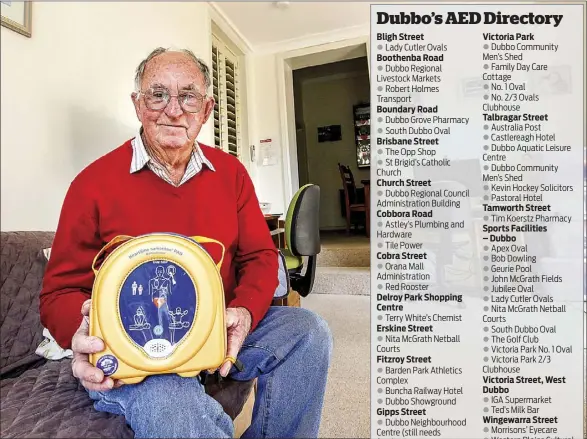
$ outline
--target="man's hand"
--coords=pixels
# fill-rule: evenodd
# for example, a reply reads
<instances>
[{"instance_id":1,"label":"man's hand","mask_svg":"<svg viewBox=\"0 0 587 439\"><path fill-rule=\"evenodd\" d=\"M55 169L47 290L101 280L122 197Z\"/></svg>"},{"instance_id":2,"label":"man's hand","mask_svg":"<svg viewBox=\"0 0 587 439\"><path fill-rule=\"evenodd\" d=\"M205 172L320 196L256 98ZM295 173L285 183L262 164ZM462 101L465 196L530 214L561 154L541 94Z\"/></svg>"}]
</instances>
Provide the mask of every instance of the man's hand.
<instances>
[{"instance_id":1,"label":"man's hand","mask_svg":"<svg viewBox=\"0 0 587 439\"><path fill-rule=\"evenodd\" d=\"M98 338L89 336L89 321L88 317L90 312L91 300L87 300L82 305L81 312L84 317L77 331L72 339L72 349L73 353L72 368L73 375L80 380L82 384L87 390L100 391L106 391L115 387L119 387L123 384L118 381L115 383L113 379L104 376L103 371L98 368L93 366L89 361L89 354L96 353L104 350L104 342Z\"/></svg>"},{"instance_id":2,"label":"man's hand","mask_svg":"<svg viewBox=\"0 0 587 439\"><path fill-rule=\"evenodd\" d=\"M232 357L236 359L244 341L250 330L252 322L251 316L249 312L246 308L239 307L237 308L227 308L225 313L226 317L227 333L227 357ZM226 361L220 370L220 375L226 378L232 366L232 362Z\"/></svg>"}]
</instances>

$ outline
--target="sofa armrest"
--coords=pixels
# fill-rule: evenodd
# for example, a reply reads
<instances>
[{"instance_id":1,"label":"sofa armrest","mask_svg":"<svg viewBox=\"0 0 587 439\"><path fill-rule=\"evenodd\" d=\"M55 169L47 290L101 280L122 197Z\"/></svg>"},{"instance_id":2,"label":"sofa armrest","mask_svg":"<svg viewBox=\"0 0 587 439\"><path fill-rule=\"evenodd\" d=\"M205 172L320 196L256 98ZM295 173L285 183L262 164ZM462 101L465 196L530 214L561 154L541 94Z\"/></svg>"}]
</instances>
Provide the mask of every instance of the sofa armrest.
<instances>
[{"instance_id":1,"label":"sofa armrest","mask_svg":"<svg viewBox=\"0 0 587 439\"><path fill-rule=\"evenodd\" d=\"M39 315L39 294L44 274L46 262L42 249L51 246L53 234L49 232L2 232L1 236L0 325L0 343L3 347L0 351L0 376L13 376L30 367L36 367L40 358L35 352L43 337L43 329Z\"/></svg>"}]
</instances>

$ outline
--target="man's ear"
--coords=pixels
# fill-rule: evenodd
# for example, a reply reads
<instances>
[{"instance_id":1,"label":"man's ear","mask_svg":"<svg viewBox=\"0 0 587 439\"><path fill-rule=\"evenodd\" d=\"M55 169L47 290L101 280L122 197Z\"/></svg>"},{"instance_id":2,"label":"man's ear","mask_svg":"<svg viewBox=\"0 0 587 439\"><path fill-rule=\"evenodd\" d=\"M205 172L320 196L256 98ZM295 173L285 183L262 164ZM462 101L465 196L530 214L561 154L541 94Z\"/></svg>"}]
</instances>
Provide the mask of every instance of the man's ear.
<instances>
[{"instance_id":1,"label":"man's ear","mask_svg":"<svg viewBox=\"0 0 587 439\"><path fill-rule=\"evenodd\" d=\"M206 102L204 117L202 123L202 125L206 123L210 115L213 110L215 105L215 101L213 96L207 98Z\"/></svg>"},{"instance_id":2,"label":"man's ear","mask_svg":"<svg viewBox=\"0 0 587 439\"><path fill-rule=\"evenodd\" d=\"M138 120L142 122L141 118L140 105L140 101L138 93L134 92L131 95L131 99L133 103L134 109L135 107L135 112L137 116Z\"/></svg>"}]
</instances>

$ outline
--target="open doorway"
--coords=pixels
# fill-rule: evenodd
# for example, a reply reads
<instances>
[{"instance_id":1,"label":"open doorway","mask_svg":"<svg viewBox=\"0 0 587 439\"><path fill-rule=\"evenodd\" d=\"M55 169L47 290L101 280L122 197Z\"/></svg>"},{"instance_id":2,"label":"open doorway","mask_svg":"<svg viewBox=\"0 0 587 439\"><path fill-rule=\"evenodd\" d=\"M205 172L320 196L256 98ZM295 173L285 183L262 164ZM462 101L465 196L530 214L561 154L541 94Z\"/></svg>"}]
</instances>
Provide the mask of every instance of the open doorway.
<instances>
[{"instance_id":1,"label":"open doorway","mask_svg":"<svg viewBox=\"0 0 587 439\"><path fill-rule=\"evenodd\" d=\"M344 237L344 247L348 244L354 245L357 240L361 246L369 245L369 240L366 236L364 224L366 217L365 213L353 214L350 236L346 234L346 222L341 201L342 180L338 169L337 146L347 145L347 151L353 151L346 164L353 172L359 194L363 192L361 179L369 179L370 171L368 167L358 168L354 130L343 129L343 124L353 124L353 99L348 99L349 93L343 92L335 98L347 96L347 102L335 104L339 107L348 107L345 113L346 123L340 118L340 122L321 124L319 128L340 125L341 140L330 142L317 142L318 124L313 125L314 138L310 133L308 123L304 114L304 87L299 88L298 83L307 81L310 88L326 89L325 84L338 81L347 82L357 81L363 85L358 86L362 91L358 99L369 109L370 93L369 73L370 69L369 54L369 36L360 37L283 52L277 58L278 78L281 98L279 102L282 125L282 141L285 146L283 159L284 197L288 201L304 183L311 182L319 184L321 188L321 206L320 225L323 232L334 232L336 241ZM328 145L320 152L330 152L326 156L331 166L314 167L312 158L317 157L311 152L310 138L322 147ZM356 218L362 221L358 230L353 228ZM334 139L337 135L338 127L334 127ZM332 98L329 108L336 107ZM329 128L321 131L323 138L325 131L333 131ZM294 72L296 76L296 87L294 87ZM332 235L323 233L324 238ZM296 115L296 102L298 106Z\"/></svg>"},{"instance_id":2,"label":"open doorway","mask_svg":"<svg viewBox=\"0 0 587 439\"><path fill-rule=\"evenodd\" d=\"M366 202L360 181L369 179L370 171L368 160L365 160L366 137L361 124L361 111L368 110L370 101L370 89L368 65L366 56L293 70L293 79L298 177L300 186L313 182L321 187L320 227L323 232L346 230L346 196L350 196L350 204L360 204ZM345 194L339 164L348 167L356 184L356 193ZM351 211L352 231L364 234L366 216L365 212Z\"/></svg>"}]
</instances>

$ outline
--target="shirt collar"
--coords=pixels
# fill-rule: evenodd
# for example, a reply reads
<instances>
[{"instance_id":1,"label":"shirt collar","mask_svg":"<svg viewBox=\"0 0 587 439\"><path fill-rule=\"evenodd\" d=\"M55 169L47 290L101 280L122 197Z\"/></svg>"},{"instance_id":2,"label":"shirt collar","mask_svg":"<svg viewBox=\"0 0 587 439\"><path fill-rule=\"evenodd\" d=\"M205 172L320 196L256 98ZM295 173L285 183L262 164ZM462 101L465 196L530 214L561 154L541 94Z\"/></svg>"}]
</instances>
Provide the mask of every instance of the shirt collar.
<instances>
[{"instance_id":1,"label":"shirt collar","mask_svg":"<svg viewBox=\"0 0 587 439\"><path fill-rule=\"evenodd\" d=\"M142 140L142 127L138 132L136 136L132 141L133 155L131 162L130 173L134 173L144 168L151 160L151 158L148 153ZM215 169L211 162L206 158L197 141L196 141L188 164L188 168L196 168L201 167L200 163L205 164L210 170L215 171Z\"/></svg>"}]
</instances>

